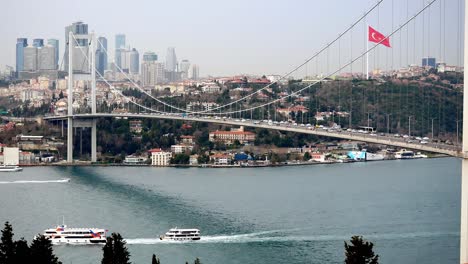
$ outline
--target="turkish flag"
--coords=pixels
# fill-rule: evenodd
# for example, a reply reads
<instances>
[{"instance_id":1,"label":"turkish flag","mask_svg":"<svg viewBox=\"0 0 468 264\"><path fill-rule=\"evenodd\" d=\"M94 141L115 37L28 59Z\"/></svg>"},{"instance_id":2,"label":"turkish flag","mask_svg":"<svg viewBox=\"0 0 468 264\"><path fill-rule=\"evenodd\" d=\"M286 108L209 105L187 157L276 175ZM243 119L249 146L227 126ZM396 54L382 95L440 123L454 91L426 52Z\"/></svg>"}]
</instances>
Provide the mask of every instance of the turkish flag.
<instances>
[{"instance_id":1,"label":"turkish flag","mask_svg":"<svg viewBox=\"0 0 468 264\"><path fill-rule=\"evenodd\" d=\"M392 47L390 45L389 39L382 34L371 27L369 25L368 32L368 40L372 42L379 43L388 47Z\"/></svg>"}]
</instances>

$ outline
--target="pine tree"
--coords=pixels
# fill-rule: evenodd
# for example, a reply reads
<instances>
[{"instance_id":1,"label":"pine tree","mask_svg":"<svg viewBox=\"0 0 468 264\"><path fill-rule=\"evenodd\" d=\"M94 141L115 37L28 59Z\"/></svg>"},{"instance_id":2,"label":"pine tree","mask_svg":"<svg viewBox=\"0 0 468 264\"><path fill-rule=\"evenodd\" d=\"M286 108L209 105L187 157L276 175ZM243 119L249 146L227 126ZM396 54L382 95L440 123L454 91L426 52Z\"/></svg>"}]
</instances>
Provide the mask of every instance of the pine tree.
<instances>
[{"instance_id":1,"label":"pine tree","mask_svg":"<svg viewBox=\"0 0 468 264\"><path fill-rule=\"evenodd\" d=\"M7 221L3 230L1 231L2 235L0 245L0 263L5 264L13 263L15 248L13 238L13 229L9 222Z\"/></svg>"},{"instance_id":2,"label":"pine tree","mask_svg":"<svg viewBox=\"0 0 468 264\"><path fill-rule=\"evenodd\" d=\"M107 237L106 242L106 243L103 248L103 258L101 262L103 264L113 264L113 256L114 258L113 251L113 240L111 237Z\"/></svg>"},{"instance_id":3,"label":"pine tree","mask_svg":"<svg viewBox=\"0 0 468 264\"><path fill-rule=\"evenodd\" d=\"M103 258L101 262L103 264L130 264L130 254L125 246L126 242L123 240L122 236L118 233L112 233L111 237L107 238L106 244L103 248Z\"/></svg>"},{"instance_id":4,"label":"pine tree","mask_svg":"<svg viewBox=\"0 0 468 264\"><path fill-rule=\"evenodd\" d=\"M345 240L346 257L345 262L347 264L378 264L379 256L374 254L373 249L373 243L362 240L364 239L360 236L352 236L349 246Z\"/></svg>"},{"instance_id":5,"label":"pine tree","mask_svg":"<svg viewBox=\"0 0 468 264\"><path fill-rule=\"evenodd\" d=\"M14 263L31 263L35 262L31 259L31 252L26 240L24 240L24 238L19 239L21 240L15 241L15 250Z\"/></svg>"},{"instance_id":6,"label":"pine tree","mask_svg":"<svg viewBox=\"0 0 468 264\"><path fill-rule=\"evenodd\" d=\"M201 264L201 262L199 258L197 257L194 262L194 264Z\"/></svg>"},{"instance_id":7,"label":"pine tree","mask_svg":"<svg viewBox=\"0 0 468 264\"><path fill-rule=\"evenodd\" d=\"M36 237L33 241L30 248L31 255L31 259L33 259L35 264L61 264L61 262L57 260L59 259L53 254L52 244L50 240L41 234L40 236Z\"/></svg>"},{"instance_id":8,"label":"pine tree","mask_svg":"<svg viewBox=\"0 0 468 264\"><path fill-rule=\"evenodd\" d=\"M160 264L160 262L159 257L158 259L154 253L152 256L152 264Z\"/></svg>"}]
</instances>

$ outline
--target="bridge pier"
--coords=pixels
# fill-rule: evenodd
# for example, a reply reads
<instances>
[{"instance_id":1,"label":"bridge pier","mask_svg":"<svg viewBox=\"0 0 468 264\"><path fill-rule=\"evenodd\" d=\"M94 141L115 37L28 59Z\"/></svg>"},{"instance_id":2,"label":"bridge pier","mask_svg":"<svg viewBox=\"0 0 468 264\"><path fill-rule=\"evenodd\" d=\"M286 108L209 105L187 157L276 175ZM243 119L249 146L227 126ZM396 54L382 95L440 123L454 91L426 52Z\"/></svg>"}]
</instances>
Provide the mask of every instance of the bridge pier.
<instances>
[{"instance_id":1,"label":"bridge pier","mask_svg":"<svg viewBox=\"0 0 468 264\"><path fill-rule=\"evenodd\" d=\"M67 162L69 163L73 163L73 119L72 117L68 117L67 128Z\"/></svg>"},{"instance_id":2,"label":"bridge pier","mask_svg":"<svg viewBox=\"0 0 468 264\"><path fill-rule=\"evenodd\" d=\"M96 119L94 119L92 120L91 133L91 162L97 162L97 144L96 135L97 131L96 124Z\"/></svg>"}]
</instances>

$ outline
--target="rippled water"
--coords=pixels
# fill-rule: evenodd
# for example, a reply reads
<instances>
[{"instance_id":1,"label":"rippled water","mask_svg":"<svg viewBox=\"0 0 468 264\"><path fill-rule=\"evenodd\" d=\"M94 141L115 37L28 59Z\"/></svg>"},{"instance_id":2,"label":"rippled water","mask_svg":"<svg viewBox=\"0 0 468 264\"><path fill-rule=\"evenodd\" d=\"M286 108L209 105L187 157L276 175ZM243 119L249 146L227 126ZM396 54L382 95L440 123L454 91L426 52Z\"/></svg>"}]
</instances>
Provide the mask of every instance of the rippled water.
<instances>
[{"instance_id":1,"label":"rippled water","mask_svg":"<svg viewBox=\"0 0 468 264\"><path fill-rule=\"evenodd\" d=\"M457 263L459 251L460 162L455 158L405 161L396 161L272 168L217 169L128 167L48 167L26 168L21 173L0 173L0 221L11 221L17 238L22 236L29 240L36 234L61 222L64 215L67 226L86 227L102 227L121 234L127 241L133 263L150 263L152 254L157 253L163 263L184 263L200 257L203 263L343 263L344 257L343 241L356 234L361 235L375 243L375 250L381 257L381 263ZM102 251L100 246L78 246L63 245L53 247L63 263L100 263ZM161 241L157 238L173 226L202 229L202 240L194 242L173 242Z\"/></svg>"}]
</instances>

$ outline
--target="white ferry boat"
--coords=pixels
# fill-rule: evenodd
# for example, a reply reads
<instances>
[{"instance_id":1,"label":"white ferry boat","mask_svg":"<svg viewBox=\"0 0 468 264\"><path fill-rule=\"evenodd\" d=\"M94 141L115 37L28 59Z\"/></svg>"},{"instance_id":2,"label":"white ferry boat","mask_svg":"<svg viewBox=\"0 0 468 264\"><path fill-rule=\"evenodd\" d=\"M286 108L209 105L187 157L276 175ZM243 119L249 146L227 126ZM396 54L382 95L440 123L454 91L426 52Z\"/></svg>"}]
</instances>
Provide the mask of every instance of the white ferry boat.
<instances>
[{"instance_id":1,"label":"white ferry boat","mask_svg":"<svg viewBox=\"0 0 468 264\"><path fill-rule=\"evenodd\" d=\"M0 165L0 172L14 172L21 171L22 169L22 168L18 166L6 165Z\"/></svg>"},{"instance_id":2,"label":"white ferry boat","mask_svg":"<svg viewBox=\"0 0 468 264\"><path fill-rule=\"evenodd\" d=\"M419 157L415 156L414 152L409 150L403 149L395 153L395 158L398 159L412 159L417 158Z\"/></svg>"},{"instance_id":3,"label":"white ferry boat","mask_svg":"<svg viewBox=\"0 0 468 264\"><path fill-rule=\"evenodd\" d=\"M107 230L99 228L70 228L65 225L60 225L55 228L47 229L45 230L43 235L48 238L49 238L52 244L95 244L106 243L106 234Z\"/></svg>"},{"instance_id":4,"label":"white ferry boat","mask_svg":"<svg viewBox=\"0 0 468 264\"><path fill-rule=\"evenodd\" d=\"M180 229L176 227L171 229L164 235L160 236L160 239L163 240L184 241L191 240L200 240L200 230L198 229Z\"/></svg>"}]
</instances>

